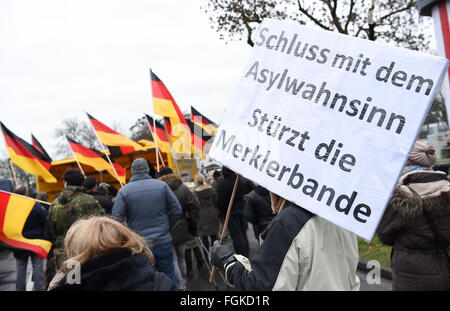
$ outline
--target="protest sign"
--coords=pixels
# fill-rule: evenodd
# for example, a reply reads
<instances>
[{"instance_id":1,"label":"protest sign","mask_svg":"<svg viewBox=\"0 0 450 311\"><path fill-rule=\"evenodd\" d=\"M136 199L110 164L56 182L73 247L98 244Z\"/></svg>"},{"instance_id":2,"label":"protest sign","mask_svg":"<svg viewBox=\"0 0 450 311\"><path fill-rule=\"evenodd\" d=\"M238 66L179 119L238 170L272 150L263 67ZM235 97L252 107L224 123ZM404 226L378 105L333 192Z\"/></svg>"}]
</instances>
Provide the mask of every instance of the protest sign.
<instances>
[{"instance_id":1,"label":"protest sign","mask_svg":"<svg viewBox=\"0 0 450 311\"><path fill-rule=\"evenodd\" d=\"M441 84L448 62L444 58L287 22L268 19L261 24L254 37L255 47L212 145L210 156L224 165L288 200L366 239L371 240L401 171L435 95Z\"/></svg>"}]
</instances>

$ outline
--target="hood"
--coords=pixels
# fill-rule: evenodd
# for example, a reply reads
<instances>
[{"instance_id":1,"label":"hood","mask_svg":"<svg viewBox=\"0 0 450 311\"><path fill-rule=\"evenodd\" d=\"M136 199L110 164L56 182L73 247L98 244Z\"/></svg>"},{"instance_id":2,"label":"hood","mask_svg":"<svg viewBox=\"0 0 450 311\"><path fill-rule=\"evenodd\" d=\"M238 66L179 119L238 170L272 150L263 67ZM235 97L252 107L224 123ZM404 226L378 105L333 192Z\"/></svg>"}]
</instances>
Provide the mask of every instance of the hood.
<instances>
[{"instance_id":1,"label":"hood","mask_svg":"<svg viewBox=\"0 0 450 311\"><path fill-rule=\"evenodd\" d=\"M159 180L166 182L172 190L174 190L176 189L183 183L180 177L174 174L167 174L169 175L165 175L159 178Z\"/></svg>"},{"instance_id":2,"label":"hood","mask_svg":"<svg viewBox=\"0 0 450 311\"><path fill-rule=\"evenodd\" d=\"M73 199L78 193L82 193L83 192L81 187L75 186L68 186L64 188L58 197L59 202L64 205L65 204L73 200Z\"/></svg>"},{"instance_id":3,"label":"hood","mask_svg":"<svg viewBox=\"0 0 450 311\"><path fill-rule=\"evenodd\" d=\"M427 209L433 217L439 217L450 214L450 183L447 178L445 173L432 171L414 171L404 174L399 180L399 185L395 190L389 202L393 209L397 211L402 218L407 219L411 219L423 215L423 209ZM408 186L418 193L423 200L423 208L421 201L408 187Z\"/></svg>"},{"instance_id":4,"label":"hood","mask_svg":"<svg viewBox=\"0 0 450 311\"><path fill-rule=\"evenodd\" d=\"M224 165L222 168L222 172L223 178L228 179L230 179L236 176L234 172L226 167Z\"/></svg>"},{"instance_id":5,"label":"hood","mask_svg":"<svg viewBox=\"0 0 450 311\"><path fill-rule=\"evenodd\" d=\"M258 187L257 185L254 189L255 193L256 191L259 195L264 196L268 196L270 195L268 190L267 189L263 187L258 185Z\"/></svg>"},{"instance_id":6,"label":"hood","mask_svg":"<svg viewBox=\"0 0 450 311\"><path fill-rule=\"evenodd\" d=\"M201 195L203 194L212 195L215 191L211 186L207 185L198 185L194 190L197 194Z\"/></svg>"}]
</instances>

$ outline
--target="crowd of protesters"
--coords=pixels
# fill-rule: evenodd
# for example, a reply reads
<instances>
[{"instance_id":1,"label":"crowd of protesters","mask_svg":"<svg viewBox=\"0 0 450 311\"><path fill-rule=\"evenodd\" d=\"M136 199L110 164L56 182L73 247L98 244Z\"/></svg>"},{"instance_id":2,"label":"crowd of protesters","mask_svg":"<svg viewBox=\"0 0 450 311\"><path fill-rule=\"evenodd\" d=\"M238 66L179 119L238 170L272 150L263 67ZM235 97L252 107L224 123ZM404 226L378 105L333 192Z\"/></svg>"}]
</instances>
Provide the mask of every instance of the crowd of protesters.
<instances>
[{"instance_id":1,"label":"crowd of protesters","mask_svg":"<svg viewBox=\"0 0 450 311\"><path fill-rule=\"evenodd\" d=\"M23 235L28 238L46 239L52 242L52 249L44 261L30 251L14 250L17 265L16 290L25 291L28 260L32 263L33 290L189 290L189 283L195 272L193 262L199 275L210 272L213 264L219 269L228 285L237 290L359 290L360 281L356 273L359 257L356 235L335 225L241 176L235 188L237 175L225 166L207 174L200 172L192 177L188 173L176 174L167 166L157 171L143 158L137 158L131 163L131 179L119 190L92 177L85 178L77 168L68 169L63 176L64 188L49 205L37 203L32 210L23 230ZM416 142L376 233L382 242L393 246L392 254L393 290L450 290L450 264L448 253L450 242L450 183L446 173L431 170L436 160L432 146ZM236 189L224 240L219 243L233 189ZM249 238L256 238L259 246L250 259ZM28 189L23 186L17 186L14 192L27 197ZM71 273L74 263L81 265L79 279ZM45 193L38 193L35 198L45 202L48 198Z\"/></svg>"}]
</instances>

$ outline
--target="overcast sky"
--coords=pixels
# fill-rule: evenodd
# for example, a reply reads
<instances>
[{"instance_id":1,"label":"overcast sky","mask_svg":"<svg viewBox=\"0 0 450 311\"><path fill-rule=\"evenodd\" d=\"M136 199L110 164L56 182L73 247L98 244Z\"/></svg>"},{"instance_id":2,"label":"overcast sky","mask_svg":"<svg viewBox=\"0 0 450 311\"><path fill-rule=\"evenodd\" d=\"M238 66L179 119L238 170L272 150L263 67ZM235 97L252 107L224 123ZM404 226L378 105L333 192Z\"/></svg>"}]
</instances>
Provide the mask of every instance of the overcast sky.
<instances>
[{"instance_id":1,"label":"overcast sky","mask_svg":"<svg viewBox=\"0 0 450 311\"><path fill-rule=\"evenodd\" d=\"M207 0L130 0L0 0L0 119L12 132L30 142L32 132L52 156L55 144L53 133L63 119L74 117L86 120L85 111L111 127L114 121L120 122L124 134L144 112L153 113L149 75L150 67L166 85L183 112L189 112L191 105L216 122L220 122L250 55L251 49L245 42L225 43L209 25L208 17L201 8ZM2 134L0 140L0 158L7 157Z\"/></svg>"},{"instance_id":2,"label":"overcast sky","mask_svg":"<svg viewBox=\"0 0 450 311\"><path fill-rule=\"evenodd\" d=\"M54 155L55 146L54 129L61 126L62 119L75 117L87 121L85 111L111 127L116 121L121 124L122 134L129 135L128 130L143 113L153 113L150 83L149 68L153 70L166 85L183 112L189 112L192 105L215 122L220 122L251 53L251 48L244 42L234 42L226 44L210 26L207 15L201 8L207 0L19 0L0 0L0 120L17 135L30 142L31 132L37 137L50 154ZM6 158L7 154L2 135L0 135L0 158Z\"/></svg>"}]
</instances>

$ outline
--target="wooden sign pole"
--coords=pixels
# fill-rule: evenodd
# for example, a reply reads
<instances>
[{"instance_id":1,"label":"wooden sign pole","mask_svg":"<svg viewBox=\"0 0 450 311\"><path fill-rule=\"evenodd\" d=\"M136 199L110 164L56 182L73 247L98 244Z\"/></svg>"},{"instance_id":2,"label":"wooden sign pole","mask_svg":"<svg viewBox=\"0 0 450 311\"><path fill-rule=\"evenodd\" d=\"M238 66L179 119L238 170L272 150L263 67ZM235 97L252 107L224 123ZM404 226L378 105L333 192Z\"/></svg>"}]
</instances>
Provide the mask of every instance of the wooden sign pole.
<instances>
[{"instance_id":1,"label":"wooden sign pole","mask_svg":"<svg viewBox=\"0 0 450 311\"><path fill-rule=\"evenodd\" d=\"M240 177L239 173L236 177L236 178L232 193L229 203L222 231L221 236L218 243L222 243L223 238L225 234L228 224L230 216L231 210L235 197L240 178ZM215 274L216 268L216 266L213 266L212 269L209 280L210 283L212 283Z\"/></svg>"}]
</instances>

